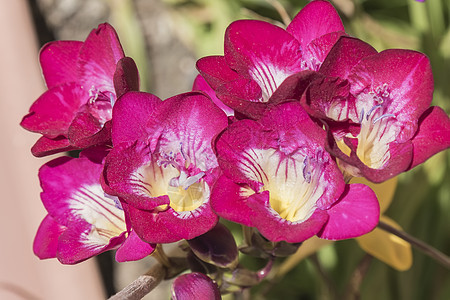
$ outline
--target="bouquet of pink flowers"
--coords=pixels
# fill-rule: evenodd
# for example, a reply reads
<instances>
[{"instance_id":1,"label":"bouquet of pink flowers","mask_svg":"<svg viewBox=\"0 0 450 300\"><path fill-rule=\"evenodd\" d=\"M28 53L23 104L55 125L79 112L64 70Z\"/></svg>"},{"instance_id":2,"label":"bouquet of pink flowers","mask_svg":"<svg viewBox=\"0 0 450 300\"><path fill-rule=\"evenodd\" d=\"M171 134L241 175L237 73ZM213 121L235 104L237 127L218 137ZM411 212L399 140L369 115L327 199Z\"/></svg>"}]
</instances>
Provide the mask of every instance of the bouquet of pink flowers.
<instances>
[{"instance_id":1,"label":"bouquet of pink flowers","mask_svg":"<svg viewBox=\"0 0 450 300\"><path fill-rule=\"evenodd\" d=\"M38 173L42 188L41 198L48 214L39 227L34 243L34 252L40 259L57 258L62 264L75 264L109 250L115 250L117 262L139 260L151 254L158 259L160 268L152 276L159 279L177 277L172 287L173 299L220 299L220 295L256 285L267 276L276 257L292 255L302 243L315 236L328 240L350 239L368 234L378 225L388 231L392 228L380 221L380 206L375 192L365 183L353 183L352 178L360 177L374 183L382 183L422 163L435 154L450 147L450 119L441 107L430 106L433 96L433 76L428 56L412 50L392 49L379 52L366 42L348 35L337 12L328 1L317 0L306 5L285 29L263 21L239 20L229 25L225 33L224 55L203 57L197 61L198 75L191 91L162 100L153 94L139 91L139 75L133 59L125 55L115 31L109 24L102 24L91 32L85 41L59 41L46 44L40 52L40 62L48 90L35 101L21 123L24 128L42 135L32 148L32 154L39 157L67 151L76 151L76 157L62 156L43 165ZM238 250L265 259L267 266L259 271L248 271L239 262ZM244 244L238 247L231 231L221 223L221 218L244 226ZM183 260L165 256L161 245L180 241L185 255Z\"/></svg>"}]
</instances>

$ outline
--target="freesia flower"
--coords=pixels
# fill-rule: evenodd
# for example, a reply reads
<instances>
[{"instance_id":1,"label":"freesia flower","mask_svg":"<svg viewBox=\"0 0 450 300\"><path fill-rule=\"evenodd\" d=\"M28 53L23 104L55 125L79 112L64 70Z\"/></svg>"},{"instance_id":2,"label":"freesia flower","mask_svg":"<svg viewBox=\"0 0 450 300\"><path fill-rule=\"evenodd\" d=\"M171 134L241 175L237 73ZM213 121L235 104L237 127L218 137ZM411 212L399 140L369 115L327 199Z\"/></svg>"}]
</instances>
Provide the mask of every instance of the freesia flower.
<instances>
[{"instance_id":1,"label":"freesia flower","mask_svg":"<svg viewBox=\"0 0 450 300\"><path fill-rule=\"evenodd\" d=\"M41 167L39 173L42 189L41 199L48 212L38 230L33 246L35 254L42 259L56 257L62 264L72 264L77 263L111 249L117 249L116 260L121 261L138 260L152 253L154 249L152 245L141 241L133 231L127 228L124 211L125 206L117 198L104 193L99 180L102 169L102 159L105 154L105 150L82 152L79 158L60 157L49 162Z\"/></svg>"},{"instance_id":2,"label":"freesia flower","mask_svg":"<svg viewBox=\"0 0 450 300\"><path fill-rule=\"evenodd\" d=\"M377 53L371 46L357 39L346 37L342 37L330 52L319 71L326 76L320 80L316 80L309 88L306 98L307 106L311 114L326 121L338 144L332 142L330 149L332 154L340 159L341 165L350 176L362 176L374 182L381 182L410 169L423 162L437 152L447 149L450 145L450 121L446 113L439 107L430 107L433 93L433 80L429 60L424 54L414 51L397 49L387 50Z\"/></svg>"},{"instance_id":3,"label":"freesia flower","mask_svg":"<svg viewBox=\"0 0 450 300\"><path fill-rule=\"evenodd\" d=\"M154 243L167 243L185 239L191 239L205 233L216 225L218 218L211 209L209 204L210 192L219 172L217 161L211 146L212 139L228 125L226 114L220 109L204 93L194 92L178 95L163 101L155 96L145 93L130 92L122 96L117 102L113 110L112 129L112 139L114 147L106 159L104 174L104 185L107 192L117 196L129 205L129 215L132 226L143 240Z\"/></svg>"},{"instance_id":4,"label":"freesia flower","mask_svg":"<svg viewBox=\"0 0 450 300\"><path fill-rule=\"evenodd\" d=\"M43 74L48 90L37 99L31 107L29 113L23 118L21 125L26 129L43 135L32 148L32 153L36 156L43 156L69 150L86 148L93 145L103 144L110 141L110 126L108 122L111 118L112 107L117 97L129 90L138 90L138 80L137 69L132 59L125 57L116 33L110 25L105 23L100 25L90 33L85 42L75 41L59 41L47 43L40 51L40 60Z\"/></svg>"},{"instance_id":5,"label":"freesia flower","mask_svg":"<svg viewBox=\"0 0 450 300\"><path fill-rule=\"evenodd\" d=\"M310 71L317 71L331 48L341 35L345 34L342 22L332 5L327 1L312 1L301 10L285 30L272 24L260 21L250 20L240 20L232 23L226 30L225 37L224 56L211 56L200 59L197 63L197 67L203 77L216 92L217 97L226 105L244 116L257 119L261 116L268 107L300 95L308 85L313 75ZM276 91L283 85L287 85L280 93ZM292 75L296 75L286 82L284 81Z\"/></svg>"},{"instance_id":6,"label":"freesia flower","mask_svg":"<svg viewBox=\"0 0 450 300\"><path fill-rule=\"evenodd\" d=\"M359 236L372 230L378 222L379 212L378 200L372 190L365 185L359 184L345 185L343 176L332 157L325 151L326 133L311 120L299 103L289 102L277 106L262 117L259 121L243 120L234 123L227 128L216 141L216 149L219 164L224 173L218 180L211 195L211 204L215 212L223 218L248 226L257 228L263 236L272 241L286 241L292 243L301 242L315 235L327 239L344 239Z\"/></svg>"}]
</instances>

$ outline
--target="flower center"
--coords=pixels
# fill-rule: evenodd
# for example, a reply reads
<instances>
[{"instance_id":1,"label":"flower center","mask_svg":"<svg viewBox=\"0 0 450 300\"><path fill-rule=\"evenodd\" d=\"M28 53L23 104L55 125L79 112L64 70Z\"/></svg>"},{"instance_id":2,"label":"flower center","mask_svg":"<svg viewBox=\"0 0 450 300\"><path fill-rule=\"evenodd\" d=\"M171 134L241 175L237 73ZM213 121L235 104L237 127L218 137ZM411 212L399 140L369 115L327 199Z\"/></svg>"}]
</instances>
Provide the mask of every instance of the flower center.
<instances>
[{"instance_id":1,"label":"flower center","mask_svg":"<svg viewBox=\"0 0 450 300\"><path fill-rule=\"evenodd\" d=\"M202 179L205 173L197 169L191 164L186 161L183 151L181 150L178 154L161 152L153 156L155 158L150 165L146 167L144 179L147 185L148 194L153 197L168 195L170 201L170 205L176 212L191 211L196 209L209 199L210 193L208 184Z\"/></svg>"},{"instance_id":2,"label":"flower center","mask_svg":"<svg viewBox=\"0 0 450 300\"><path fill-rule=\"evenodd\" d=\"M396 119L394 114L387 113L387 108L390 101L390 93L387 84L384 85L371 92L358 96L359 99L367 103L366 100L372 100L373 106L366 110L361 107L359 123L361 124L361 129L359 135L357 136L358 140L357 155L362 162L371 168L376 169L382 168L389 159L390 158L389 143L395 140L396 134L395 127L392 126Z\"/></svg>"},{"instance_id":3,"label":"flower center","mask_svg":"<svg viewBox=\"0 0 450 300\"><path fill-rule=\"evenodd\" d=\"M322 173L322 166L326 160L322 151L317 151L316 156L309 156L300 153L299 149L291 154L287 155L281 151L274 149L252 149L253 158L259 167L247 175L253 175L253 179L263 183L261 191L269 191L270 196L269 201L271 206L279 215L282 218L292 222L302 222L308 219L313 213L316 208L316 203L324 192L325 186L320 182L323 182Z\"/></svg>"}]
</instances>

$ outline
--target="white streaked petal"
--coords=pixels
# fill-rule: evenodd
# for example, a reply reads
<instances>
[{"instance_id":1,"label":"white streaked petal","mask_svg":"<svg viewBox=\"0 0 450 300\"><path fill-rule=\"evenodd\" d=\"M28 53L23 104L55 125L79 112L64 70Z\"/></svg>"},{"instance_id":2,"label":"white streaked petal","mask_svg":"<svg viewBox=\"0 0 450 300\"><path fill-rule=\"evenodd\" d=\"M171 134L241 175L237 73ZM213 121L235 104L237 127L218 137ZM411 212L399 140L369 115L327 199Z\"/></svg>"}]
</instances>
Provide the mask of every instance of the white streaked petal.
<instances>
[{"instance_id":1,"label":"white streaked petal","mask_svg":"<svg viewBox=\"0 0 450 300\"><path fill-rule=\"evenodd\" d=\"M126 230L126 226L124 218L124 213L117 200L110 196L106 196L100 184L93 184L91 185L83 185L75 191L69 200L68 198L69 206L73 214L77 215L88 223L93 225L93 228L91 232L87 233L86 242L99 245L103 245L108 244L111 238L118 236Z\"/></svg>"}]
</instances>

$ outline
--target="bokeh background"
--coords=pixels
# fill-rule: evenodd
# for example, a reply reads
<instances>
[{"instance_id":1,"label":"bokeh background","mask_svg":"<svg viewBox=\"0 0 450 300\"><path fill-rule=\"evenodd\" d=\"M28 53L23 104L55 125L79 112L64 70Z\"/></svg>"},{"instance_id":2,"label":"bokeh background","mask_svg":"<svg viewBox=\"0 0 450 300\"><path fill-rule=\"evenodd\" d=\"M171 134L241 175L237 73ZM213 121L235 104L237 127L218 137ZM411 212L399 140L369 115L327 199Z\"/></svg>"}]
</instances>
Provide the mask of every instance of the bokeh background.
<instances>
[{"instance_id":1,"label":"bokeh background","mask_svg":"<svg viewBox=\"0 0 450 300\"><path fill-rule=\"evenodd\" d=\"M0 0L0 11L2 46L0 50L1 82L1 152L2 208L0 218L1 229L5 237L0 246L0 299L88 299L101 299L113 293L146 271L152 260L117 265L109 253L76 266L61 266L55 261L40 261L32 255L32 238L45 212L40 204L37 170L46 160L31 157L29 149L37 136L23 131L18 124L30 105L45 89L37 66L38 49L46 42L57 39L84 40L90 31L100 23L109 22L116 28L126 54L136 60L141 76L141 87L163 99L190 90L196 73L195 61L204 55L223 54L223 35L228 24L237 19L248 18L266 20L282 26L283 20L275 6L282 4L291 18L309 1L302 0L23 0L14 1ZM369 259L353 239L327 245L315 255L303 260L286 274L282 280L263 283L251 291L250 299L332 299L355 286L354 279L359 280L357 292L351 297L365 299L450 299L450 271L416 249L413 250L414 265L408 270L400 272L375 259ZM379 51L389 48L401 48L417 50L426 53L431 60L435 83L434 105L439 105L450 113L450 0L428 0L424 3L411 0L332 0L342 19L348 33L371 44ZM437 155L413 171L400 175L394 199L386 214L400 224L405 231L450 255L450 150ZM169 283L165 283L158 291L149 295L147 299L168 299ZM257 269L262 262L248 259L245 263Z\"/></svg>"}]
</instances>

